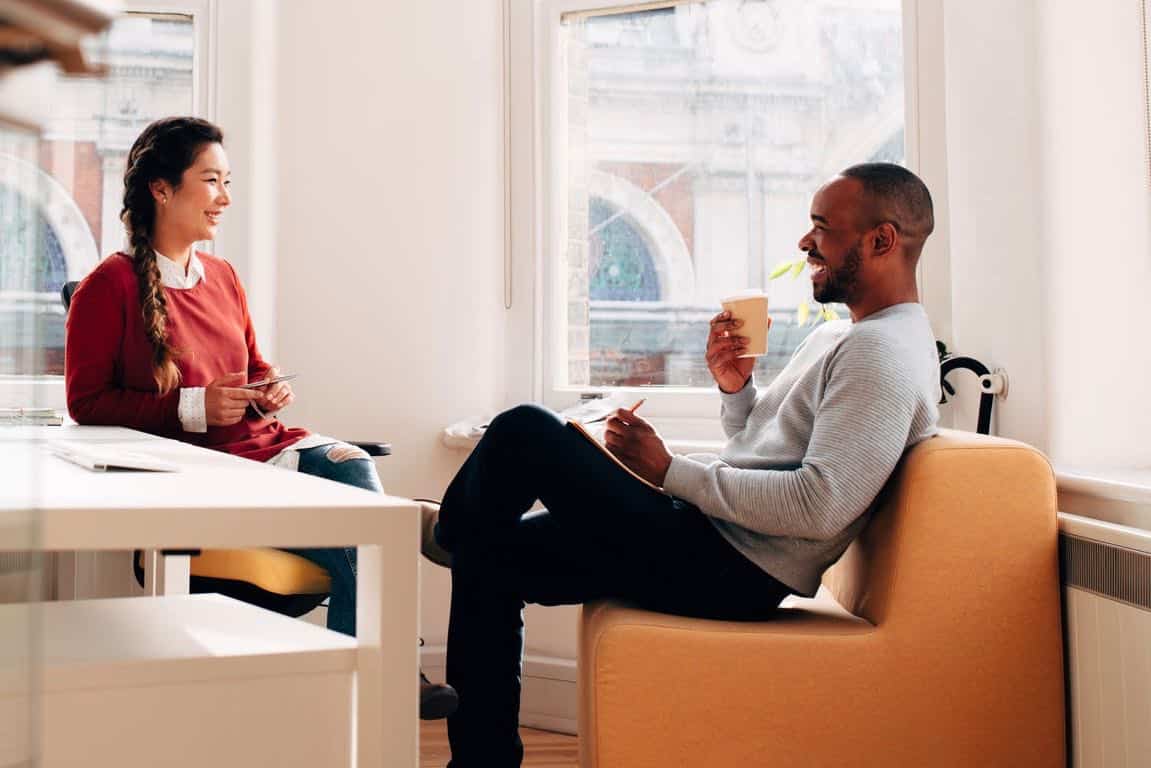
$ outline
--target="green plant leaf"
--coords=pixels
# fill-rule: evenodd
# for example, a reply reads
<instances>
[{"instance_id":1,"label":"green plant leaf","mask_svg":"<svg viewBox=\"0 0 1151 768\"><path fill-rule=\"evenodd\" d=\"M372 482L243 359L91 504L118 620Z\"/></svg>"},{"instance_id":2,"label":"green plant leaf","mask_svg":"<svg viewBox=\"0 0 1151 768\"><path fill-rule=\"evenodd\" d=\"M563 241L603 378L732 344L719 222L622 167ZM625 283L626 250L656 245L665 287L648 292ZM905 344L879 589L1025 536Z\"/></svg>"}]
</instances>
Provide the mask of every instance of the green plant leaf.
<instances>
[{"instance_id":1,"label":"green plant leaf","mask_svg":"<svg viewBox=\"0 0 1151 768\"><path fill-rule=\"evenodd\" d=\"M840 317L833 307L825 306L820 310L824 320L827 321L838 320Z\"/></svg>"},{"instance_id":2,"label":"green plant leaf","mask_svg":"<svg viewBox=\"0 0 1151 768\"><path fill-rule=\"evenodd\" d=\"M792 268L792 275L793 279L798 278L806 265L806 259L798 259L793 263Z\"/></svg>"},{"instance_id":3,"label":"green plant leaf","mask_svg":"<svg viewBox=\"0 0 1151 768\"><path fill-rule=\"evenodd\" d=\"M797 307L796 318L797 325L801 327L805 325L809 317L810 311L809 305L806 302L801 304Z\"/></svg>"},{"instance_id":4,"label":"green plant leaf","mask_svg":"<svg viewBox=\"0 0 1151 768\"><path fill-rule=\"evenodd\" d=\"M793 268L793 262L789 261L784 261L776 265L769 275L769 280L774 280L783 275Z\"/></svg>"}]
</instances>

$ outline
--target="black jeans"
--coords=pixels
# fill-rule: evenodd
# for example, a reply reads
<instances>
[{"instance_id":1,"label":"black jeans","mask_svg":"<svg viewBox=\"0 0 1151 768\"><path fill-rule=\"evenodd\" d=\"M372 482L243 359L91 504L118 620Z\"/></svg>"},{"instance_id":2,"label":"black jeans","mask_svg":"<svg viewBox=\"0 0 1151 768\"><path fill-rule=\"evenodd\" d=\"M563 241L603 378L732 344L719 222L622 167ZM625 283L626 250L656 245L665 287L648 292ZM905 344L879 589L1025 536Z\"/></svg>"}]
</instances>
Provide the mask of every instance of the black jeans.
<instances>
[{"instance_id":1,"label":"black jeans","mask_svg":"<svg viewBox=\"0 0 1151 768\"><path fill-rule=\"evenodd\" d=\"M443 499L436 538L453 556L451 607L447 655L447 680L460 694L459 710L447 720L453 768L520 766L523 750L518 728L525 601L545 605L576 604L599 598L619 598L662 612L726 619L761 619L770 616L789 590L735 550L695 506L652 490L630 477L549 410L521 405L498 416L451 483ZM538 498L547 509L527 512Z\"/></svg>"}]
</instances>

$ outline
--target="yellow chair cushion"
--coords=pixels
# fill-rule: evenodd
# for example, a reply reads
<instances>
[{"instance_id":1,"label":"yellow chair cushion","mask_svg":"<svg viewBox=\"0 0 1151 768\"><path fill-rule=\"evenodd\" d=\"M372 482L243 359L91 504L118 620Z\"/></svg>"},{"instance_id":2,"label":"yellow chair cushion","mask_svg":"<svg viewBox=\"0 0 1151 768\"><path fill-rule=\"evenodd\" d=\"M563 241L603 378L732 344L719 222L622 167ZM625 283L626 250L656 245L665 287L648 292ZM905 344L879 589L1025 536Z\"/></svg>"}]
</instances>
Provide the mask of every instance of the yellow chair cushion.
<instances>
[{"instance_id":1,"label":"yellow chair cushion","mask_svg":"<svg viewBox=\"0 0 1151 768\"><path fill-rule=\"evenodd\" d=\"M251 549L225 549L203 550L202 554L191 558L190 569L192 577L200 577L232 580L250 583L268 592L284 595L325 594L330 591L331 584L329 575L325 569L298 555L271 548L255 548ZM142 566L143 553L139 555Z\"/></svg>"},{"instance_id":2,"label":"yellow chair cushion","mask_svg":"<svg viewBox=\"0 0 1151 768\"><path fill-rule=\"evenodd\" d=\"M322 594L330 591L331 583L329 573L317 564L297 555L270 548L250 549L224 549L204 550L201 555L191 558L191 576L237 580L253 584L269 592L286 595L301 594Z\"/></svg>"}]
</instances>

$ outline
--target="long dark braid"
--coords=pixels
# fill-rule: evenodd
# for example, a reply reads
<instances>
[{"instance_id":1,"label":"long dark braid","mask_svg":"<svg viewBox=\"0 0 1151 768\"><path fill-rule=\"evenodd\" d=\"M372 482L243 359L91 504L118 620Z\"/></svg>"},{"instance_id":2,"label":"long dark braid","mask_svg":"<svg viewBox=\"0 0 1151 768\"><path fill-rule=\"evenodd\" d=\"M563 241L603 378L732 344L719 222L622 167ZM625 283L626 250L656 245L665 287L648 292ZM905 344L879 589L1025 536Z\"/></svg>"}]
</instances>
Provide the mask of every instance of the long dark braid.
<instances>
[{"instance_id":1,"label":"long dark braid","mask_svg":"<svg viewBox=\"0 0 1151 768\"><path fill-rule=\"evenodd\" d=\"M218 127L202 119L190 117L173 117L155 121L144 130L134 143L128 155L125 174L122 218L129 240L129 251L139 283L139 297L146 334L153 347L152 369L160 394L168 393L178 385L180 376L175 360L179 353L167 341L166 327L168 317L166 300L153 246L156 217L156 205L151 188L152 181L165 180L174 188L179 188L184 170L190 167L206 144L223 142L223 135Z\"/></svg>"}]
</instances>

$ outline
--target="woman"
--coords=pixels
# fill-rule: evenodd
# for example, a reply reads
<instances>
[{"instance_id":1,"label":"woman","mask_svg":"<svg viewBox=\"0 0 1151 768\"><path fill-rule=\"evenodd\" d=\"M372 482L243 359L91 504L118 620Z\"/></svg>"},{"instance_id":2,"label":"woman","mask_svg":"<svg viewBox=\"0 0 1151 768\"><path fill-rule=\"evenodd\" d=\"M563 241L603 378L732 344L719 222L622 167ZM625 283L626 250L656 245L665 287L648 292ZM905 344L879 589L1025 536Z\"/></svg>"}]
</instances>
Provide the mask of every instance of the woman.
<instances>
[{"instance_id":1,"label":"woman","mask_svg":"<svg viewBox=\"0 0 1151 768\"><path fill-rule=\"evenodd\" d=\"M177 117L158 120L147 127L134 143L127 159L122 217L130 247L103 260L76 289L68 314L65 375L69 413L78 423L125 426L376 491L383 491L373 461L361 449L299 428L285 427L275 416L294 399L286 381L248 390L239 385L276 377L279 371L260 356L241 283L229 262L194 250L196 242L214 239L221 215L230 203L228 163L219 128L199 118ZM355 548L290 550L324 567L332 577L328 628L355 635ZM455 694L449 687L428 685L421 675L421 716L444 716L454 707Z\"/></svg>"}]
</instances>

